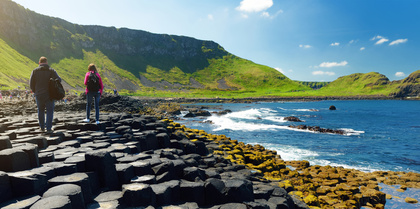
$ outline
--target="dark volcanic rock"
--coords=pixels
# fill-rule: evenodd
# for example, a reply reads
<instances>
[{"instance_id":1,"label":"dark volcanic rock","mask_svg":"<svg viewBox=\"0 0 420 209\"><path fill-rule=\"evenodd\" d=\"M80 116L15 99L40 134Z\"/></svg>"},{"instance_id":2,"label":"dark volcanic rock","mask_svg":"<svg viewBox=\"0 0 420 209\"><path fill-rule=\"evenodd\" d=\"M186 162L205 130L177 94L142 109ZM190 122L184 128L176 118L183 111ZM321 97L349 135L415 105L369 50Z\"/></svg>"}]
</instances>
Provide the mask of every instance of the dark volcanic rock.
<instances>
[{"instance_id":1,"label":"dark volcanic rock","mask_svg":"<svg viewBox=\"0 0 420 209\"><path fill-rule=\"evenodd\" d=\"M207 205L218 204L222 204L226 202L227 202L227 198L225 194L225 188L226 188L225 184L222 180L213 178L209 179L207 179L204 185L205 190L206 202Z\"/></svg>"},{"instance_id":2,"label":"dark volcanic rock","mask_svg":"<svg viewBox=\"0 0 420 209\"><path fill-rule=\"evenodd\" d=\"M72 208L112 208L172 206L182 208L194 207L221 208L263 208L276 207L282 204L279 198L275 199L273 186L260 182L261 175L254 174L243 165L238 165L218 155L212 155L213 151L220 150L219 146L205 136L174 127L166 120L160 120L153 116L123 113L124 108L134 110L138 100L104 96L101 107L101 126L91 123L81 123L84 117L85 101L77 98L74 104L58 105L64 111L81 108L81 112L56 112L54 122L55 133L45 136L38 129L36 113L22 121L10 118L0 118L5 133L0 129L0 168L6 172L0 171L0 204L17 204L8 201L12 198L20 198L20 205L31 202L23 207L28 208L41 198L37 194L45 196L41 199L46 205L51 204L50 198L62 197L57 203L68 198ZM201 109L194 109L194 114L200 112L204 115L210 115ZM105 109L120 111L116 113L102 111ZM58 208L66 208L68 203L64 203ZM299 203L291 203L290 208ZM106 104L112 101L119 104ZM23 197L31 194L31 198Z\"/></svg>"},{"instance_id":3,"label":"dark volcanic rock","mask_svg":"<svg viewBox=\"0 0 420 209\"><path fill-rule=\"evenodd\" d=\"M13 194L12 193L10 179L8 175L4 172L0 171L0 203L11 198Z\"/></svg>"},{"instance_id":4,"label":"dark volcanic rock","mask_svg":"<svg viewBox=\"0 0 420 209\"><path fill-rule=\"evenodd\" d=\"M285 117L284 119L285 121L298 122L302 122L300 119L294 116L288 116L290 117Z\"/></svg>"},{"instance_id":5,"label":"dark volcanic rock","mask_svg":"<svg viewBox=\"0 0 420 209\"><path fill-rule=\"evenodd\" d=\"M11 148L0 151L0 171L13 172L19 171L26 170L31 168L31 162L29 157L27 153L24 151L20 149L16 148Z\"/></svg>"},{"instance_id":6,"label":"dark volcanic rock","mask_svg":"<svg viewBox=\"0 0 420 209\"><path fill-rule=\"evenodd\" d=\"M97 173L99 178L100 184L103 186L112 190L114 189L118 189L120 186L118 179L118 177L115 166L115 162L114 158L109 154L111 153L104 151L106 150L100 150L98 151L93 151L87 152L85 156L86 162L86 167L88 171L92 171Z\"/></svg>"},{"instance_id":7,"label":"dark volcanic rock","mask_svg":"<svg viewBox=\"0 0 420 209\"><path fill-rule=\"evenodd\" d=\"M250 181L242 179L230 179L224 181L226 188L225 186L225 191L224 191L228 199L233 202L245 202L252 201L254 200L252 183Z\"/></svg>"},{"instance_id":8,"label":"dark volcanic rock","mask_svg":"<svg viewBox=\"0 0 420 209\"><path fill-rule=\"evenodd\" d=\"M304 130L314 131L315 132L326 133L335 134L344 135L347 133L343 130L337 130L321 128L318 126L310 126L302 125L296 126L290 125L287 127L294 128Z\"/></svg>"},{"instance_id":9,"label":"dark volcanic rock","mask_svg":"<svg viewBox=\"0 0 420 209\"><path fill-rule=\"evenodd\" d=\"M51 188L48 190L43 194L43 198L45 198L53 196L68 196L70 200L72 208L77 208L84 209L85 207L85 203L83 197L82 191L80 186L73 184L62 184L64 185L59 185Z\"/></svg>"},{"instance_id":10,"label":"dark volcanic rock","mask_svg":"<svg viewBox=\"0 0 420 209\"><path fill-rule=\"evenodd\" d=\"M134 183L132 184L126 184L122 186L123 198L124 205L130 206L134 207L143 206L155 205L156 201L156 196L152 189L149 185L145 184L138 183Z\"/></svg>"},{"instance_id":11,"label":"dark volcanic rock","mask_svg":"<svg viewBox=\"0 0 420 209\"><path fill-rule=\"evenodd\" d=\"M30 207L30 209L72 209L72 207L70 199L68 196L52 196L44 198L43 198Z\"/></svg>"},{"instance_id":12,"label":"dark volcanic rock","mask_svg":"<svg viewBox=\"0 0 420 209\"><path fill-rule=\"evenodd\" d=\"M198 204L199 205L204 205L205 201L205 196L204 183L202 182L198 182L182 181L180 185L181 200L188 202L194 202Z\"/></svg>"},{"instance_id":13,"label":"dark volcanic rock","mask_svg":"<svg viewBox=\"0 0 420 209\"><path fill-rule=\"evenodd\" d=\"M29 196L23 197L13 200L11 200L7 202L0 204L0 208L4 208L19 209L28 209L36 202L41 199L41 196L37 195L33 195Z\"/></svg>"},{"instance_id":14,"label":"dark volcanic rock","mask_svg":"<svg viewBox=\"0 0 420 209\"><path fill-rule=\"evenodd\" d=\"M49 180L48 182L52 187L64 184L75 184L81 187L85 203L89 203L91 202L93 198L91 185L89 177L86 173L74 173L74 174L62 176L58 176Z\"/></svg>"}]
</instances>

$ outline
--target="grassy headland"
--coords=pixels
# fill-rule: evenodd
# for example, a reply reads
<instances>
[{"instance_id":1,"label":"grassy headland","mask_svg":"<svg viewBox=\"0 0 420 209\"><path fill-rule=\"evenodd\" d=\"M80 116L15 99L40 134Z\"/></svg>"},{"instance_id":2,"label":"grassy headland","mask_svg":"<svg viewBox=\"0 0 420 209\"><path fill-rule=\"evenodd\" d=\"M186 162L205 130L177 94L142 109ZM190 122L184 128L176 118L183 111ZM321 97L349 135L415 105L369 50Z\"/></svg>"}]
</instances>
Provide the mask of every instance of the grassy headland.
<instances>
[{"instance_id":1,"label":"grassy headland","mask_svg":"<svg viewBox=\"0 0 420 209\"><path fill-rule=\"evenodd\" d=\"M0 30L0 60L3 64L0 68L0 88L4 90L14 89L19 86L27 88L31 70L35 68L40 56L46 56L51 66L56 69L71 91L84 92L83 78L89 63L96 64L103 79L106 92L116 88L121 94L152 97L219 98L298 97L373 97L396 98L420 95L419 72L418 70L402 81L391 81L383 75L373 72L363 74L359 73L341 77L330 83L293 81L275 69L235 56L213 41L198 40L190 37L150 33L145 31L111 27L77 25L58 18L48 17L26 9L10 0L1 0L0 6L3 10L0 14L0 27L8 30Z\"/></svg>"}]
</instances>

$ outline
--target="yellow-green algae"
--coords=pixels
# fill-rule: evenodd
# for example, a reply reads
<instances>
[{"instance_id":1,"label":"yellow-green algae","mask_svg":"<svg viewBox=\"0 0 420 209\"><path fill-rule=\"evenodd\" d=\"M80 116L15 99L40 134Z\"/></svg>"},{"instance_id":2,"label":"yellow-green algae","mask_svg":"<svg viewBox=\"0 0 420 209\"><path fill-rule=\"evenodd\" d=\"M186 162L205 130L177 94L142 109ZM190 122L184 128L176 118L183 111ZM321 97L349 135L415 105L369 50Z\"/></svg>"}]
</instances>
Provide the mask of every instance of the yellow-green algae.
<instances>
[{"instance_id":1,"label":"yellow-green algae","mask_svg":"<svg viewBox=\"0 0 420 209\"><path fill-rule=\"evenodd\" d=\"M245 144L229 138L224 135L217 135L206 133L204 130L192 129L168 119L164 119L170 131L175 132L180 131L193 142L198 140L215 143L219 146L213 150L209 150L212 154L221 156L235 163L244 165L248 168L263 174L264 179L285 189L292 195L302 200L312 209L320 208L324 209L333 208L360 208L363 206L374 208L383 208L386 201L386 194L380 191L379 183L383 183L389 185L401 185L401 189L412 188L420 188L420 174L411 172L377 171L370 173L360 171L341 167L323 166L315 165L311 166L308 161L285 161L274 151L265 149L262 145L253 145ZM409 202L415 202L411 198Z\"/></svg>"}]
</instances>

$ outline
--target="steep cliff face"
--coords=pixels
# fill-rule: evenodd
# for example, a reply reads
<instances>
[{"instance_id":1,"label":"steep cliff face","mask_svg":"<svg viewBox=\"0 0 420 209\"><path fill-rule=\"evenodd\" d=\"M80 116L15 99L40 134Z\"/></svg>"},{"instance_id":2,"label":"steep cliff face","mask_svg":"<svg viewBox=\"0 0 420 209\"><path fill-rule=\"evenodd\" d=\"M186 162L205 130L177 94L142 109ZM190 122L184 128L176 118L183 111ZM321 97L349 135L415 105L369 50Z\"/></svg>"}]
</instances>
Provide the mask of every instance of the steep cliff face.
<instances>
[{"instance_id":1,"label":"steep cliff face","mask_svg":"<svg viewBox=\"0 0 420 209\"><path fill-rule=\"evenodd\" d=\"M129 71L136 75L140 72L145 72L147 66L153 66L164 70L168 70L176 66L186 72L191 73L209 66L207 59L212 58L218 58L228 54L221 46L214 42L198 40L193 38L160 34L154 34L144 31L127 29L123 28L119 29L113 27L91 26L85 26L73 24L61 19L44 16L28 10L17 4L9 0L0 0L0 37L22 54L35 61L42 55L48 55L50 59L57 62L62 59L71 57L76 58L82 58L83 54L82 50L91 51L100 50L120 67Z\"/></svg>"},{"instance_id":2,"label":"steep cliff face","mask_svg":"<svg viewBox=\"0 0 420 209\"><path fill-rule=\"evenodd\" d=\"M191 73L209 66L208 59L216 58L220 58L228 54L221 46L214 42L210 41L203 41L188 37L159 34L155 34L139 30L134 30L123 28L119 29L96 26L82 26L86 35L92 38L90 42L85 42L84 45L101 50L118 65L136 74L136 72L145 72L148 65L154 67L168 71L168 70L176 66L186 73Z\"/></svg>"},{"instance_id":3,"label":"steep cliff face","mask_svg":"<svg viewBox=\"0 0 420 209\"><path fill-rule=\"evenodd\" d=\"M406 78L404 79L398 87L398 92L393 95L393 96L400 97L420 97L420 70L419 70L412 73Z\"/></svg>"}]
</instances>

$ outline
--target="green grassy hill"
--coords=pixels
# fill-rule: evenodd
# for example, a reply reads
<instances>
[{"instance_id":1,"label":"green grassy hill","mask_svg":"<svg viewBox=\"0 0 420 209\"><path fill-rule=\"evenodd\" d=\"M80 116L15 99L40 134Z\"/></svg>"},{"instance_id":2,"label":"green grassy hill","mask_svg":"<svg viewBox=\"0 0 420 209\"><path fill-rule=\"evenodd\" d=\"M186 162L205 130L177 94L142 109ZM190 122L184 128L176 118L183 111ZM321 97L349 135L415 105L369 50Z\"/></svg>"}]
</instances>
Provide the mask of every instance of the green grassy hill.
<instances>
[{"instance_id":1,"label":"green grassy hill","mask_svg":"<svg viewBox=\"0 0 420 209\"><path fill-rule=\"evenodd\" d=\"M399 84L397 87L397 92L394 93L393 96L398 97L420 97L420 70L419 70L412 73L406 78L399 82Z\"/></svg>"},{"instance_id":2,"label":"green grassy hill","mask_svg":"<svg viewBox=\"0 0 420 209\"><path fill-rule=\"evenodd\" d=\"M50 65L58 71L70 88L81 90L83 86L83 78L89 63L96 63L108 89L116 88L134 91L145 90L140 81L140 76L144 76L152 82L165 81L171 84L190 85L190 77L199 82L204 90L216 90L221 89L218 83L223 81L229 89L255 91L263 89L282 91L288 91L296 89L306 89L306 87L290 80L274 69L245 60L230 54L214 41L203 41L188 37L162 34L154 34L144 31L110 27L77 25L58 18L53 18L35 13L9 0L0 0L0 39L18 54L36 64L40 56L46 56L49 60ZM23 84L9 81L4 81L4 88L12 88ZM26 84L27 73L21 75L21 81ZM33 68L34 64L24 70L29 73ZM182 86L178 90L186 90Z\"/></svg>"},{"instance_id":3,"label":"green grassy hill","mask_svg":"<svg viewBox=\"0 0 420 209\"><path fill-rule=\"evenodd\" d=\"M398 82L390 82L388 78L385 76L376 72L364 73L366 74L359 73L353 74L346 76L341 77L332 82L323 88L319 89L318 94L325 95L342 95L347 96L370 95L378 95L387 96L397 91Z\"/></svg>"},{"instance_id":4,"label":"green grassy hill","mask_svg":"<svg viewBox=\"0 0 420 209\"><path fill-rule=\"evenodd\" d=\"M28 58L22 55L12 48L2 40L0 38L0 89L4 89L7 90L16 88L19 86L24 87L29 86L28 81L30 76L33 69L38 66L37 64Z\"/></svg>"},{"instance_id":5,"label":"green grassy hill","mask_svg":"<svg viewBox=\"0 0 420 209\"><path fill-rule=\"evenodd\" d=\"M409 95L419 96L418 71L401 81L391 82L385 76L378 73L355 74L342 77L328 84L317 82L313 83L292 81L275 69L246 60L231 54L218 44L212 41L205 41L183 36L150 33L145 31L111 27L77 25L58 18L48 17L26 9L10 0L0 0L0 72L0 89L13 89L19 86L28 88L28 80L31 72L36 66L40 56L46 56L50 64L60 75L70 90L82 91L84 88L83 81L88 65L92 63L96 64L105 84L106 90L110 91L115 88L126 93L148 96L207 97L246 97L279 96L295 97L308 96L342 96L377 95L403 97ZM318 91L311 88L322 86Z\"/></svg>"},{"instance_id":6,"label":"green grassy hill","mask_svg":"<svg viewBox=\"0 0 420 209\"><path fill-rule=\"evenodd\" d=\"M329 84L331 82L316 82L300 81L296 81L303 85L311 87L313 89L319 89Z\"/></svg>"}]
</instances>

